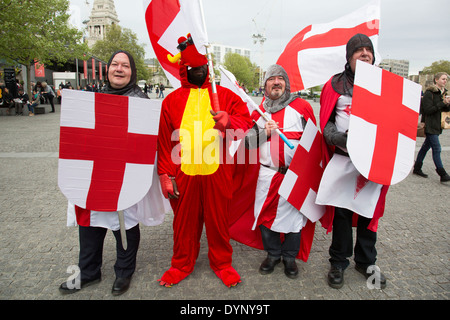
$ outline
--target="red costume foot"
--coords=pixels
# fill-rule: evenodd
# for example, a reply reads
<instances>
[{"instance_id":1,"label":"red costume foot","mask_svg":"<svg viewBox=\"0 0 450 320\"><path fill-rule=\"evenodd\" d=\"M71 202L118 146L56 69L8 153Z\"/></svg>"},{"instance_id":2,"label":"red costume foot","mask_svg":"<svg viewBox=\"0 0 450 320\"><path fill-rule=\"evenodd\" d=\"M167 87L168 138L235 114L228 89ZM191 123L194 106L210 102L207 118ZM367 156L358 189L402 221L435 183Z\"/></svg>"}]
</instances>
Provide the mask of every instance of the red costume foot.
<instances>
[{"instance_id":1,"label":"red costume foot","mask_svg":"<svg viewBox=\"0 0 450 320\"><path fill-rule=\"evenodd\" d=\"M163 275L158 281L159 281L161 286L171 287L173 285L178 283L188 276L191 273L184 272L180 270L173 267L170 267Z\"/></svg>"},{"instance_id":2,"label":"red costume foot","mask_svg":"<svg viewBox=\"0 0 450 320\"><path fill-rule=\"evenodd\" d=\"M235 269L231 266L221 270L215 271L215 273L223 282L227 287L235 286L239 283L241 283L240 276Z\"/></svg>"}]
</instances>

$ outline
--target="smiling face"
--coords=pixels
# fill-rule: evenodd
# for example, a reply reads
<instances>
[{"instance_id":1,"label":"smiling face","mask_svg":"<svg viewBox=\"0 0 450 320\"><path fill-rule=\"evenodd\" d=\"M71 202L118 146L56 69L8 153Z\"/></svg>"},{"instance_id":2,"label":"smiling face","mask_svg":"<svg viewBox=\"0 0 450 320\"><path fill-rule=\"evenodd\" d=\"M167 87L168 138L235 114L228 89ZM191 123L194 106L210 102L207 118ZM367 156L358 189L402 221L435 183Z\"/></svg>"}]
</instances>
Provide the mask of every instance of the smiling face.
<instances>
[{"instance_id":1,"label":"smiling face","mask_svg":"<svg viewBox=\"0 0 450 320\"><path fill-rule=\"evenodd\" d=\"M281 76L272 76L267 79L265 87L266 93L268 97L272 100L275 100L281 97L285 91L286 87L286 83L283 77Z\"/></svg>"},{"instance_id":2,"label":"smiling face","mask_svg":"<svg viewBox=\"0 0 450 320\"><path fill-rule=\"evenodd\" d=\"M108 70L108 79L110 84L112 88L117 89L121 89L128 85L131 79L132 71L129 58L125 53L118 53L113 59Z\"/></svg>"},{"instance_id":3,"label":"smiling face","mask_svg":"<svg viewBox=\"0 0 450 320\"><path fill-rule=\"evenodd\" d=\"M366 62L366 63L373 64L373 54L370 47L359 47L353 54L350 60L350 66L353 73L355 72L356 65L356 61L358 60Z\"/></svg>"}]
</instances>

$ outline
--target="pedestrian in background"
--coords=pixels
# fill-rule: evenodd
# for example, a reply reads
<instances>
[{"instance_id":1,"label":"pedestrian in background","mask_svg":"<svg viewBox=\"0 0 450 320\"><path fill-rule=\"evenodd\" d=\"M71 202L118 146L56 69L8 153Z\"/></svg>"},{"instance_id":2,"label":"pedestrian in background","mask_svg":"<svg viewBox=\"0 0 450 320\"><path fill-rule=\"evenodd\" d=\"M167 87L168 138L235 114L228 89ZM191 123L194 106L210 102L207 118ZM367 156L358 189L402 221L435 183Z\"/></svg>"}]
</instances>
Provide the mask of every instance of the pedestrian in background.
<instances>
[{"instance_id":1,"label":"pedestrian in background","mask_svg":"<svg viewBox=\"0 0 450 320\"><path fill-rule=\"evenodd\" d=\"M55 94L53 90L50 85L47 84L47 82L43 82L41 83L43 94L47 99L51 106L52 110L50 113L54 113L55 111L54 103L53 99L55 96Z\"/></svg>"},{"instance_id":2,"label":"pedestrian in background","mask_svg":"<svg viewBox=\"0 0 450 320\"><path fill-rule=\"evenodd\" d=\"M441 158L441 146L439 140L439 135L442 134L441 119L441 113L445 111L450 111L450 96L447 95L448 91L445 87L448 80L448 75L444 72L437 72L434 77L434 85L426 89L422 99L422 120L425 124L425 132L426 138L417 156L414 167L413 173L422 177L426 178L429 176L422 171L423 161L430 148L432 149L432 158L441 182L446 182L450 181L450 177L445 170Z\"/></svg>"}]
</instances>

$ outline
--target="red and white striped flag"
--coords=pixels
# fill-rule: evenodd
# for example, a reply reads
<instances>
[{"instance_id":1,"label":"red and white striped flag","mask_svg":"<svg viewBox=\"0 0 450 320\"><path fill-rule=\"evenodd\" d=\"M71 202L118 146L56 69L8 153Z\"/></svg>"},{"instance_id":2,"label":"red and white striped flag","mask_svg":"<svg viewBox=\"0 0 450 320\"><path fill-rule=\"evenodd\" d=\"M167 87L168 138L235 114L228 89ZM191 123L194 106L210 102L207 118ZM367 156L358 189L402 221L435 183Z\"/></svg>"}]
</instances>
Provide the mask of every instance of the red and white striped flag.
<instances>
[{"instance_id":1,"label":"red and white striped flag","mask_svg":"<svg viewBox=\"0 0 450 320\"><path fill-rule=\"evenodd\" d=\"M325 207L315 203L317 193L324 168L322 164L322 135L314 124L310 118L305 128L298 146L287 172L279 189L279 194L304 215L312 222L315 222L321 218L325 212Z\"/></svg>"},{"instance_id":2,"label":"red and white striped flag","mask_svg":"<svg viewBox=\"0 0 450 320\"><path fill-rule=\"evenodd\" d=\"M346 62L346 45L349 39L354 35L358 33L366 34L372 41L375 51L375 59L378 64L380 61L380 56L377 52L380 16L380 0L374 0L363 7L343 17L329 23L309 25L297 34L287 45L284 51L278 59L277 64L282 65L288 74L291 86L291 91L293 92L323 84L333 75L343 71L344 66Z\"/></svg>"},{"instance_id":3,"label":"red and white striped flag","mask_svg":"<svg viewBox=\"0 0 450 320\"><path fill-rule=\"evenodd\" d=\"M168 79L174 88L181 87L178 65L170 62L167 58L168 53L173 56L180 52L177 48L178 44L178 39L182 36L186 36L189 32L193 39L198 52L202 54L206 54L206 47L208 44L208 38L204 27L200 0L143 0L145 14L145 18L151 43L156 56Z\"/></svg>"}]
</instances>

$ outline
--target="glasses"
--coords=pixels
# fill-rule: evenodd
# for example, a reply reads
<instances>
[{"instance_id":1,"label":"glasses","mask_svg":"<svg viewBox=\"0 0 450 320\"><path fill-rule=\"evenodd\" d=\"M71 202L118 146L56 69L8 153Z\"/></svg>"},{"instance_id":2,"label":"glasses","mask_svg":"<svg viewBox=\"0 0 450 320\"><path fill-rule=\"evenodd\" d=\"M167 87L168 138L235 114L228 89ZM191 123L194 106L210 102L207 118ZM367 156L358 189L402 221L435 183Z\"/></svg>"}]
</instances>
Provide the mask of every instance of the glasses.
<instances>
[{"instance_id":1,"label":"glasses","mask_svg":"<svg viewBox=\"0 0 450 320\"><path fill-rule=\"evenodd\" d=\"M193 44L193 40L192 37L188 37L187 40L184 41L180 43L177 47L180 51L184 51L190 43L191 45Z\"/></svg>"}]
</instances>

